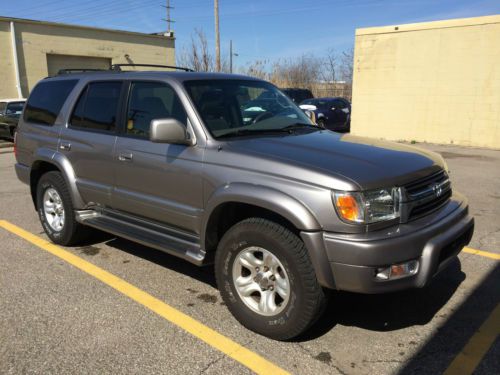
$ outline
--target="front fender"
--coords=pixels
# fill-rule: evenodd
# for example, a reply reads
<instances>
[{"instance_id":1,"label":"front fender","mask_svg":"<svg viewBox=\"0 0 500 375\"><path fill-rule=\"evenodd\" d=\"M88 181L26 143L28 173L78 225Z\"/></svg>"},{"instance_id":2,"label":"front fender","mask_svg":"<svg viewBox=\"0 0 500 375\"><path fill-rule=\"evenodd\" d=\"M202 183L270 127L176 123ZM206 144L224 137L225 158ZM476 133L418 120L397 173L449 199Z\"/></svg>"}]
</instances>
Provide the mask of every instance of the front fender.
<instances>
[{"instance_id":1,"label":"front fender","mask_svg":"<svg viewBox=\"0 0 500 375\"><path fill-rule=\"evenodd\" d=\"M321 226L312 212L304 205L292 197L278 190L265 186L246 183L231 183L218 188L210 197L206 206L205 213L202 225L202 239L204 244L204 238L209 220L212 214L219 205L226 203L244 203L264 208L282 216L291 222L297 229L307 231L314 231L321 230Z\"/></svg>"}]
</instances>

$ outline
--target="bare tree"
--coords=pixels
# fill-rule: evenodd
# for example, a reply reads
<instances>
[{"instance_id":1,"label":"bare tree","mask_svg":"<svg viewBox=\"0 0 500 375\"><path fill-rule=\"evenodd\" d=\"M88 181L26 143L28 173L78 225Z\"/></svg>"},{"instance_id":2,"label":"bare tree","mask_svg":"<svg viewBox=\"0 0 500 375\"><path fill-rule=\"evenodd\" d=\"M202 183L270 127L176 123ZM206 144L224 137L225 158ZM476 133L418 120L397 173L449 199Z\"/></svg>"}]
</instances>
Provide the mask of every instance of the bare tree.
<instances>
[{"instance_id":1,"label":"bare tree","mask_svg":"<svg viewBox=\"0 0 500 375\"><path fill-rule=\"evenodd\" d=\"M269 79L274 83L280 87L298 87L311 89L313 86L319 79L321 68L321 59L313 56L306 55L302 55L297 58L291 59L278 60L273 64Z\"/></svg>"},{"instance_id":2,"label":"bare tree","mask_svg":"<svg viewBox=\"0 0 500 375\"><path fill-rule=\"evenodd\" d=\"M195 29L193 34L191 36L191 42L189 46L184 48L177 57L177 65L186 67L201 72L212 72L216 70L215 56L210 53L210 51L205 33L200 29ZM229 72L229 65L226 58L221 60L221 71L225 72Z\"/></svg>"},{"instance_id":3,"label":"bare tree","mask_svg":"<svg viewBox=\"0 0 500 375\"><path fill-rule=\"evenodd\" d=\"M342 75L342 79L347 82L347 83L352 84L353 73L354 53L354 48L350 48L342 53L341 60L341 68L340 68Z\"/></svg>"},{"instance_id":4,"label":"bare tree","mask_svg":"<svg viewBox=\"0 0 500 375\"><path fill-rule=\"evenodd\" d=\"M338 78L339 62L339 58L334 48L329 48L327 51L325 56L323 60L322 69L321 75L323 80L327 83L335 83Z\"/></svg>"},{"instance_id":5,"label":"bare tree","mask_svg":"<svg viewBox=\"0 0 500 375\"><path fill-rule=\"evenodd\" d=\"M240 69L241 73L250 76L266 80L270 79L269 78L268 67L267 69L268 61L266 60L255 60L254 62L250 63L247 67Z\"/></svg>"}]
</instances>

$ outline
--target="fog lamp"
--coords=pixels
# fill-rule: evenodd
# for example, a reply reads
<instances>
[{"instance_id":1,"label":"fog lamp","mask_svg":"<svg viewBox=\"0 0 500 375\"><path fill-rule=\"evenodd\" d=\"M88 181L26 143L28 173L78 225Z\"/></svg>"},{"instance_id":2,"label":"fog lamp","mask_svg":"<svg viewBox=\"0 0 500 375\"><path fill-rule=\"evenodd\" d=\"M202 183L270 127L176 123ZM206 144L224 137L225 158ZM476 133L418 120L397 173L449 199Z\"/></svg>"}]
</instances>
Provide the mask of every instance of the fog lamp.
<instances>
[{"instance_id":1,"label":"fog lamp","mask_svg":"<svg viewBox=\"0 0 500 375\"><path fill-rule=\"evenodd\" d=\"M376 278L382 280L390 280L397 279L407 277L414 275L418 272L419 264L419 260L414 260L399 264L395 264L385 268L377 268Z\"/></svg>"}]
</instances>

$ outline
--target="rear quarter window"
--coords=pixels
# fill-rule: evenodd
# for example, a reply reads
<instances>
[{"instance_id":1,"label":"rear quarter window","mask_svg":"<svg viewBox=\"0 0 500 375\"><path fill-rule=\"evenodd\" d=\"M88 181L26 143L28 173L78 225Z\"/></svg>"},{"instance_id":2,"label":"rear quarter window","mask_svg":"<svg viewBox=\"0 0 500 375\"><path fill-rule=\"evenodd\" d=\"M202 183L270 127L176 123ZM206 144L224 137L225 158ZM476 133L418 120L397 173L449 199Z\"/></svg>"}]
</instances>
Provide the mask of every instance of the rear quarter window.
<instances>
[{"instance_id":1,"label":"rear quarter window","mask_svg":"<svg viewBox=\"0 0 500 375\"><path fill-rule=\"evenodd\" d=\"M57 117L65 101L78 81L79 80L61 80L57 81L47 81L38 83L30 95L24 111L24 120L27 122L31 122L50 126L54 124Z\"/></svg>"}]
</instances>

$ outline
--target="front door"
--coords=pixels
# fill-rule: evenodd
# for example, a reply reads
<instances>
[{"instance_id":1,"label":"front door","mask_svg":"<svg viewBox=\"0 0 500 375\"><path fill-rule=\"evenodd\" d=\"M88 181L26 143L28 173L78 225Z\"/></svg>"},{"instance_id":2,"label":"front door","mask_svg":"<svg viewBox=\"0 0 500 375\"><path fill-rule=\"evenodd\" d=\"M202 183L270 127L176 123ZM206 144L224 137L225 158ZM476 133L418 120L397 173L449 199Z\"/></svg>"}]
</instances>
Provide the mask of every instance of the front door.
<instances>
[{"instance_id":1,"label":"front door","mask_svg":"<svg viewBox=\"0 0 500 375\"><path fill-rule=\"evenodd\" d=\"M116 180L113 191L112 206L121 211L193 232L198 232L203 203L202 190L202 172L203 148L183 145L154 143L149 140L149 128L151 120L162 118L174 118L187 125L187 115L174 90L167 83L152 81L132 81L130 85L126 110L125 125L118 138L115 149Z\"/></svg>"}]
</instances>

